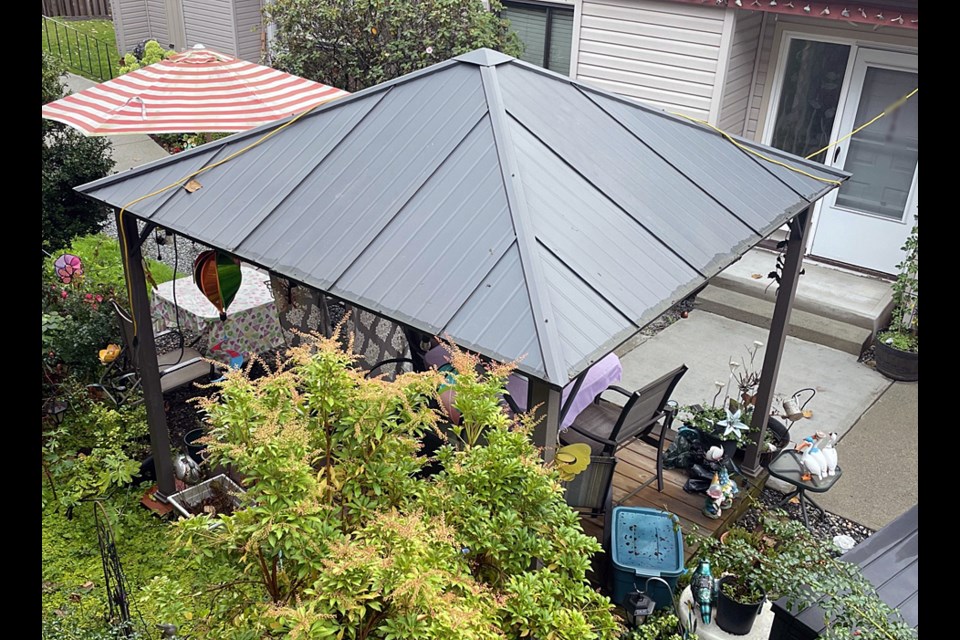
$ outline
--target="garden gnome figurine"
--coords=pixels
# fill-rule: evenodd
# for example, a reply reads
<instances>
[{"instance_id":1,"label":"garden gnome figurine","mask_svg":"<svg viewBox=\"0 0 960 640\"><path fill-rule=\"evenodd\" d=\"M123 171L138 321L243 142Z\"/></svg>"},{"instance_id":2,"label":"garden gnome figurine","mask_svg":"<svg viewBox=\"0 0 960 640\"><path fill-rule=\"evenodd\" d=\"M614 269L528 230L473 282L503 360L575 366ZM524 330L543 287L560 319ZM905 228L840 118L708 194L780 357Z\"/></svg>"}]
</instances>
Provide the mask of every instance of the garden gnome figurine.
<instances>
[{"instance_id":1,"label":"garden gnome figurine","mask_svg":"<svg viewBox=\"0 0 960 640\"><path fill-rule=\"evenodd\" d=\"M723 495L721 508L728 509L733 506L733 500L739 495L739 489L736 483L731 479L726 466L721 465L719 473L719 481Z\"/></svg>"},{"instance_id":2,"label":"garden gnome figurine","mask_svg":"<svg viewBox=\"0 0 960 640\"><path fill-rule=\"evenodd\" d=\"M704 515L712 519L719 519L721 515L721 504L724 498L723 490L719 480L718 473L714 473L713 478L707 492L707 497L703 511Z\"/></svg>"}]
</instances>

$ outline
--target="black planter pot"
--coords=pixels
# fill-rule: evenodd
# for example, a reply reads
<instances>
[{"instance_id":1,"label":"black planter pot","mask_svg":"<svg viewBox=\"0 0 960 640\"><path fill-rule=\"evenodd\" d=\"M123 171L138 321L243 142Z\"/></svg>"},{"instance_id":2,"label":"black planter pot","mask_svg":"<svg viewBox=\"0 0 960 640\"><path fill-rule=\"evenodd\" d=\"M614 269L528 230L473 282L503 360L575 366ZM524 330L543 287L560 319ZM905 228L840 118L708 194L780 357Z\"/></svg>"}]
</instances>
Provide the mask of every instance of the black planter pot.
<instances>
[{"instance_id":1,"label":"black planter pot","mask_svg":"<svg viewBox=\"0 0 960 640\"><path fill-rule=\"evenodd\" d=\"M760 456L760 465L765 468L780 451L789 444L789 433L787 428L782 422L772 417L768 419L767 430L772 433L775 437L773 438L777 447L777 451L773 452L762 452Z\"/></svg>"},{"instance_id":2,"label":"black planter pot","mask_svg":"<svg viewBox=\"0 0 960 640\"><path fill-rule=\"evenodd\" d=\"M876 341L874 357L877 371L894 380L901 381L918 381L918 352L910 352L898 350L880 341Z\"/></svg>"},{"instance_id":3,"label":"black planter pot","mask_svg":"<svg viewBox=\"0 0 960 640\"><path fill-rule=\"evenodd\" d=\"M201 453L207 445L198 443L198 440L206 435L205 429L195 429L185 433L183 440L189 456L199 465L203 460Z\"/></svg>"},{"instance_id":4,"label":"black planter pot","mask_svg":"<svg viewBox=\"0 0 960 640\"><path fill-rule=\"evenodd\" d=\"M766 598L756 603L748 604L742 604L733 600L724 594L723 585L735 580L735 576L726 576L720 579L717 600L716 622L721 629L733 635L745 635L750 632Z\"/></svg>"}]
</instances>

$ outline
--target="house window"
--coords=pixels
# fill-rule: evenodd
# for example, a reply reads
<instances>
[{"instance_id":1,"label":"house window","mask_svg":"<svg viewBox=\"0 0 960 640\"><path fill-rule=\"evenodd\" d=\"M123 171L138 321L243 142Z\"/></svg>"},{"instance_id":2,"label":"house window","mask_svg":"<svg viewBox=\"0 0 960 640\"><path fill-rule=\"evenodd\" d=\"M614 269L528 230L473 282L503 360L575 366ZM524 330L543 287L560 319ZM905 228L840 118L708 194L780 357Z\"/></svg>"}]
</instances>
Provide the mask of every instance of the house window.
<instances>
[{"instance_id":1,"label":"house window","mask_svg":"<svg viewBox=\"0 0 960 640\"><path fill-rule=\"evenodd\" d=\"M798 39L791 39L771 146L801 156L805 156L825 146L830 140L851 49L849 45ZM813 159L824 163L826 154L821 154Z\"/></svg>"},{"instance_id":2,"label":"house window","mask_svg":"<svg viewBox=\"0 0 960 640\"><path fill-rule=\"evenodd\" d=\"M501 16L510 21L511 28L519 37L524 46L524 51L520 59L564 75L569 75L574 13L572 8L566 6L527 2L504 1Z\"/></svg>"}]
</instances>

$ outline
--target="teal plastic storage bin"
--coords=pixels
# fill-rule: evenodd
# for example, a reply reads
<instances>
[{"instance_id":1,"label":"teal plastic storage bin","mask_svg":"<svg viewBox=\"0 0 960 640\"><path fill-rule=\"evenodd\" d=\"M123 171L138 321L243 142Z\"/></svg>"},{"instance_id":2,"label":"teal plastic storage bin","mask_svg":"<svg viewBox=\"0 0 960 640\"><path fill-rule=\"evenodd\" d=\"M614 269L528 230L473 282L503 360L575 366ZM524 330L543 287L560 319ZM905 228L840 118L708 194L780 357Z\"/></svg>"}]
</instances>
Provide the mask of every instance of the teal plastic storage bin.
<instances>
[{"instance_id":1,"label":"teal plastic storage bin","mask_svg":"<svg viewBox=\"0 0 960 640\"><path fill-rule=\"evenodd\" d=\"M661 582L651 581L647 590L647 577L662 577L675 593L678 579L685 572L684 565L683 536L677 517L671 513L652 508L616 507L613 511L612 546L612 560L614 567L613 602L624 607L631 590L645 591L656 601L658 609L672 606L671 595Z\"/></svg>"}]
</instances>

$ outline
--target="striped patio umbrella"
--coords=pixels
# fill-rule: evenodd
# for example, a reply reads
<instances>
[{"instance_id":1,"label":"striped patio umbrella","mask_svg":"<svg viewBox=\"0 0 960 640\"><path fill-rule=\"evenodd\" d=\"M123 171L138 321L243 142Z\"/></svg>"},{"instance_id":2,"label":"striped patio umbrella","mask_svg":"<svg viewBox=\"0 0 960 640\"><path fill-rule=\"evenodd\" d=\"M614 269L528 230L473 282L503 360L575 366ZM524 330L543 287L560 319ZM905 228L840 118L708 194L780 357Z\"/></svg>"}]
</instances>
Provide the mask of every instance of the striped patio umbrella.
<instances>
[{"instance_id":1,"label":"striped patio umbrella","mask_svg":"<svg viewBox=\"0 0 960 640\"><path fill-rule=\"evenodd\" d=\"M207 49L197 44L193 49L42 106L42 116L74 127L89 135L203 132L233 132L242 131L305 111L317 105L347 95L345 91Z\"/></svg>"}]
</instances>

